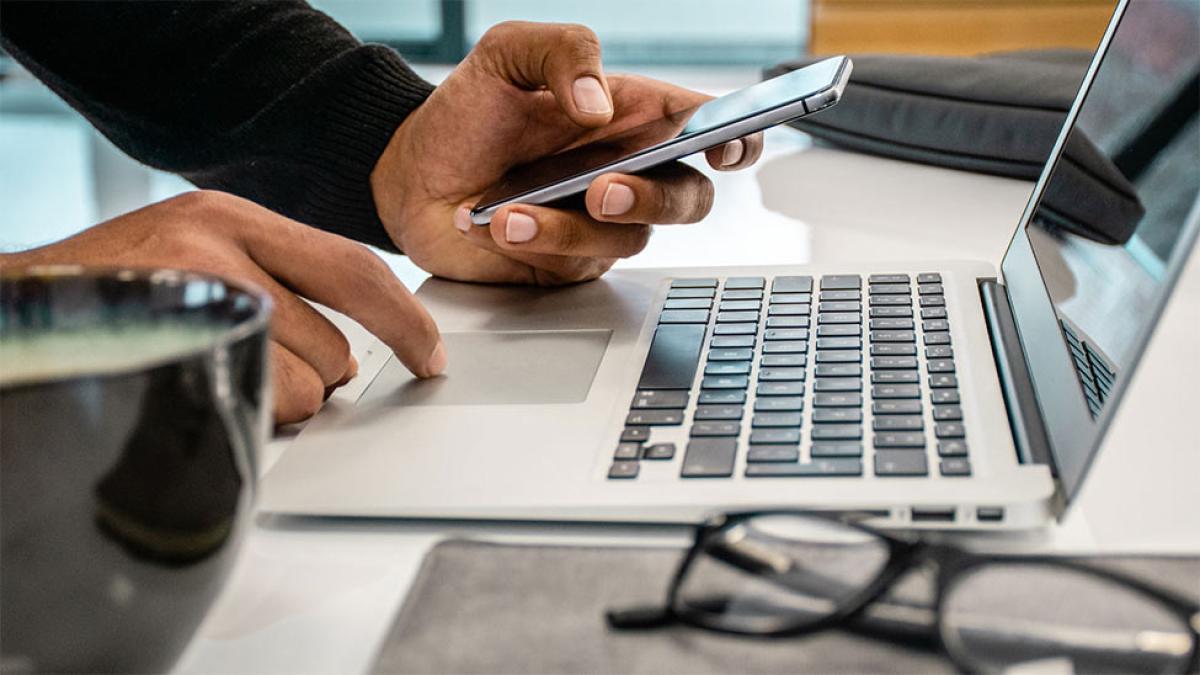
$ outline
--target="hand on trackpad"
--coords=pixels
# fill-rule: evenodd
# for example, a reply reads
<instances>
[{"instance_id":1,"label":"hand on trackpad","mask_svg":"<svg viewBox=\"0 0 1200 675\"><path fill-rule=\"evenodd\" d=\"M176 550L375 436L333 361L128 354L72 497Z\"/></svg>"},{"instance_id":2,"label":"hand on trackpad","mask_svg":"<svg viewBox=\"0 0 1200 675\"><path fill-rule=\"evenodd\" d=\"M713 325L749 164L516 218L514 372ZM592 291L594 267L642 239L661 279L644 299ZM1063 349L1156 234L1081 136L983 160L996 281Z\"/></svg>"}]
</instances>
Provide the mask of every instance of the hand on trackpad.
<instances>
[{"instance_id":1,"label":"hand on trackpad","mask_svg":"<svg viewBox=\"0 0 1200 675\"><path fill-rule=\"evenodd\" d=\"M576 330L572 331L492 331L445 333L443 337L450 362L443 376L426 380L415 379L395 358L391 358L363 395L360 403L382 403L407 406L577 403L585 401L592 382L611 336L610 330Z\"/></svg>"}]
</instances>

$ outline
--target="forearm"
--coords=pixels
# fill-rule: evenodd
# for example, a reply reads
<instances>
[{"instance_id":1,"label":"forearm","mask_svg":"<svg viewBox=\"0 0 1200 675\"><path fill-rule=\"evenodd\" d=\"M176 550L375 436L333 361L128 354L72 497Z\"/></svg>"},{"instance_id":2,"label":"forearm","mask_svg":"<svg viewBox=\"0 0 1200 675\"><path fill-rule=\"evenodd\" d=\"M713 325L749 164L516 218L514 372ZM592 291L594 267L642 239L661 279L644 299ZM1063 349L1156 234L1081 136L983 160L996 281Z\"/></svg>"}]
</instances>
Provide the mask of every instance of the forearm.
<instances>
[{"instance_id":1,"label":"forearm","mask_svg":"<svg viewBox=\"0 0 1200 675\"><path fill-rule=\"evenodd\" d=\"M376 245L391 245L376 214L369 184L370 172L397 126L433 89L413 73L394 52L380 46L362 45L336 22L298 0L265 3L187 2L5 2L2 29L5 48L81 113L120 148L146 164L180 174L200 186L242 195L290 217Z\"/></svg>"}]
</instances>

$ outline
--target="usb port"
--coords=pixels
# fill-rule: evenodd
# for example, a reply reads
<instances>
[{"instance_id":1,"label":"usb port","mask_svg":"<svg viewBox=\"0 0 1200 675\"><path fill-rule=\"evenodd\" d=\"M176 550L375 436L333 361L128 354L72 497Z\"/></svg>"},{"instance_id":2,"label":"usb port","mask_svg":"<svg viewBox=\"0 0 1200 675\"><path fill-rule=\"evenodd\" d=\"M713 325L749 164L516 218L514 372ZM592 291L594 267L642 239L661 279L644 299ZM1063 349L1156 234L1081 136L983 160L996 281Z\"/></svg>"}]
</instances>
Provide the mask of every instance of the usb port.
<instances>
[{"instance_id":1,"label":"usb port","mask_svg":"<svg viewBox=\"0 0 1200 675\"><path fill-rule=\"evenodd\" d=\"M1004 511L1003 507L977 507L976 517L979 522L999 522L1003 520L1004 515Z\"/></svg>"},{"instance_id":2,"label":"usb port","mask_svg":"<svg viewBox=\"0 0 1200 675\"><path fill-rule=\"evenodd\" d=\"M940 522L945 523L954 522L955 518L955 507L913 507L911 511L911 520L914 522Z\"/></svg>"}]
</instances>

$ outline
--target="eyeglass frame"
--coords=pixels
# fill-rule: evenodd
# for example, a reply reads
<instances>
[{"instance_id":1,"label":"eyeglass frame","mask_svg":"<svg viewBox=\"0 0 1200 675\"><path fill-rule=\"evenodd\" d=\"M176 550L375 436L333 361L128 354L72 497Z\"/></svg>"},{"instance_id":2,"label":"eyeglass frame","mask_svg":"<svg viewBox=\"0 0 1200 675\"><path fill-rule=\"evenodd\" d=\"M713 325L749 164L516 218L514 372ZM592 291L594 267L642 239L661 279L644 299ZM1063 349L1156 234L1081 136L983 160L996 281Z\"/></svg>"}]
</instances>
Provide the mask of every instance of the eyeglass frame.
<instances>
[{"instance_id":1,"label":"eyeglass frame","mask_svg":"<svg viewBox=\"0 0 1200 675\"><path fill-rule=\"evenodd\" d=\"M905 538L865 525L860 521L873 516L868 513L778 509L727 512L713 516L695 527L692 543L672 575L665 604L651 617L644 608L626 611L630 616L641 615L626 622L616 617L626 610L608 610L605 617L611 627L621 629L662 627L678 623L719 633L759 638L795 637L850 624L884 596L903 575L926 563L932 563L935 568L935 589L932 606L935 618L932 640L958 667L966 671L978 670L979 664L946 643L943 605L957 581L965 579L970 571L980 567L999 564L1048 566L1085 574L1116 584L1154 600L1173 615L1191 634L1191 651L1181 662L1186 663L1183 673L1200 671L1200 607L1179 595L1115 570L1104 569L1064 557L1029 555L992 556L970 552L960 547L940 542L931 542L916 536ZM887 561L871 580L827 616L813 621L801 621L778 617L779 627L771 630L740 630L712 619L714 615L701 609L686 612L687 604L679 602L679 593L687 574L698 557L709 551L709 538L753 519L773 516L788 516L823 520L854 529L883 541L888 549ZM716 558L758 577L765 577L764 572L748 568L726 558Z\"/></svg>"}]
</instances>

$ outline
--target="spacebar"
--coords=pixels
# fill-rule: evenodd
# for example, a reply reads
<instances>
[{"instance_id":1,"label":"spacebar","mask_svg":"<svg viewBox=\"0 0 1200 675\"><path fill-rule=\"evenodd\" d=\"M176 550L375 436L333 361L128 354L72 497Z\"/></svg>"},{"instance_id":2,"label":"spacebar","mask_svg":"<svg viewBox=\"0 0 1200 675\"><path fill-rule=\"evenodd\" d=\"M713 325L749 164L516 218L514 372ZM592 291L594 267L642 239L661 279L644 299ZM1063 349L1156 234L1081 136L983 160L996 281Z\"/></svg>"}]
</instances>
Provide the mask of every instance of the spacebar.
<instances>
[{"instance_id":1,"label":"spacebar","mask_svg":"<svg viewBox=\"0 0 1200 675\"><path fill-rule=\"evenodd\" d=\"M679 325L660 325L655 332L639 383L639 389L690 389L693 382L706 330L705 325L681 324Z\"/></svg>"}]
</instances>

